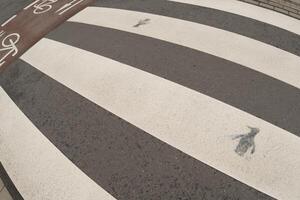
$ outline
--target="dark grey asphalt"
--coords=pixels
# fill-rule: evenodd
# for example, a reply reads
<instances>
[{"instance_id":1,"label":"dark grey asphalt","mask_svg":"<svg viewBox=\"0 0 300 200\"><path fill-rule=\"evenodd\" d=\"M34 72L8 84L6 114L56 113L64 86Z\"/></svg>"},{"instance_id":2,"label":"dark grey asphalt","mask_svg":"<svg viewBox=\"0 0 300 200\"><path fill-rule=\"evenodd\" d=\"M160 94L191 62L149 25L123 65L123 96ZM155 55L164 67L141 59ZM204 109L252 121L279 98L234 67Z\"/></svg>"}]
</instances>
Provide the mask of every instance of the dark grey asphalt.
<instances>
[{"instance_id":1,"label":"dark grey asphalt","mask_svg":"<svg viewBox=\"0 0 300 200\"><path fill-rule=\"evenodd\" d=\"M110 58L167 79L195 90L238 108L265 120L294 134L300 137L300 94L300 90L297 88L261 73L223 59L185 47L152 38L108 28L100 27L78 23L67 22L56 30L46 36L46 37Z\"/></svg>"},{"instance_id":2,"label":"dark grey asphalt","mask_svg":"<svg viewBox=\"0 0 300 200\"><path fill-rule=\"evenodd\" d=\"M101 186L118 199L123 200L147 200L200 199L214 200L261 199L273 199L198 161L150 135L111 113L98 106L50 78L33 67L19 60L10 66L0 77L0 84L23 112L52 143L60 150L75 164Z\"/></svg>"},{"instance_id":3,"label":"dark grey asphalt","mask_svg":"<svg viewBox=\"0 0 300 200\"><path fill-rule=\"evenodd\" d=\"M274 46L292 53L299 56L300 54L300 36L296 34L280 28L252 19L218 10L197 6L163 0L132 0L128 1L120 0L97 0L94 5L95 6L124 9L156 14L177 18L211 26L239 34Z\"/></svg>"},{"instance_id":4,"label":"dark grey asphalt","mask_svg":"<svg viewBox=\"0 0 300 200\"><path fill-rule=\"evenodd\" d=\"M0 24L1 24L15 14L20 10L31 3L34 0L0 0Z\"/></svg>"}]
</instances>

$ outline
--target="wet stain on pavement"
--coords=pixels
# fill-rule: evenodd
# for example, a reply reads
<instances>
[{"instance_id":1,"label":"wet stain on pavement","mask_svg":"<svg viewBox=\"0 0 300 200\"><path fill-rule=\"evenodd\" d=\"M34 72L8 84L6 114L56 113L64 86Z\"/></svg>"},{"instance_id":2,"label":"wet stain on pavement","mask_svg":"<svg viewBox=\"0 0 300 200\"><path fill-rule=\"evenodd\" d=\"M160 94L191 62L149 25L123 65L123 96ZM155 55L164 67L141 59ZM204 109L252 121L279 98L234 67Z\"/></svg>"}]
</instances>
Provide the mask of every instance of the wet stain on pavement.
<instances>
[{"instance_id":1,"label":"wet stain on pavement","mask_svg":"<svg viewBox=\"0 0 300 200\"><path fill-rule=\"evenodd\" d=\"M248 126L248 127L250 130L250 132L245 134L241 134L234 137L233 140L238 139L239 139L239 142L236 148L235 147L235 151L239 156L243 156L249 151L247 150L251 149L251 154L255 153L255 140L254 142L255 136L261 131L259 130L261 129Z\"/></svg>"},{"instance_id":2,"label":"wet stain on pavement","mask_svg":"<svg viewBox=\"0 0 300 200\"><path fill-rule=\"evenodd\" d=\"M139 22L135 25L132 27L136 27L136 28L142 25L145 25L149 23L150 21L150 19L146 18L148 19L139 20Z\"/></svg>"}]
</instances>

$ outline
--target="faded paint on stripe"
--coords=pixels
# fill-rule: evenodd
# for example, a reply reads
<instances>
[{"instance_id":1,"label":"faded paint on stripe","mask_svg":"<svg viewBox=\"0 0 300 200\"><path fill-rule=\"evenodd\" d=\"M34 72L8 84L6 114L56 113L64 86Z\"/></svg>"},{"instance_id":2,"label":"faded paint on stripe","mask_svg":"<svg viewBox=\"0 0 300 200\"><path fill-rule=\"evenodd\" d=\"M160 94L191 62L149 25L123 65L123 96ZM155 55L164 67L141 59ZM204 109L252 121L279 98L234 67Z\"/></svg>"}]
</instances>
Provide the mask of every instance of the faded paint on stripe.
<instances>
[{"instance_id":1,"label":"faded paint on stripe","mask_svg":"<svg viewBox=\"0 0 300 200\"><path fill-rule=\"evenodd\" d=\"M22 59L85 97L120 117L167 143L205 163L275 198L300 199L300 194L297 184L300 180L300 159L298 155L300 151L300 139L294 135L262 120L202 94L164 79L120 63L68 45L46 39L43 39L24 55ZM257 150L251 155L241 156L246 147L236 141L231 137L244 137L248 126L257 127L260 131L255 140Z\"/></svg>"}]
</instances>

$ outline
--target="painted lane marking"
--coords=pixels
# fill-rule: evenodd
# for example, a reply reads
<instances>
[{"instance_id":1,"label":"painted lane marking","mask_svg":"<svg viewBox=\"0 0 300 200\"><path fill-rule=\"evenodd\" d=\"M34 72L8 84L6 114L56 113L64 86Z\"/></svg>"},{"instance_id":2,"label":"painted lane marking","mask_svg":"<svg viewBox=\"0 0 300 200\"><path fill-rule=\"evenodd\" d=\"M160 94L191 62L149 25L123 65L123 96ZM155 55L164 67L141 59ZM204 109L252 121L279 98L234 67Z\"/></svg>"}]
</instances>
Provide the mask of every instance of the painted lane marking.
<instances>
[{"instance_id":1,"label":"painted lane marking","mask_svg":"<svg viewBox=\"0 0 300 200\"><path fill-rule=\"evenodd\" d=\"M33 13L33 14L37 14L36 15L45 13L51 10L52 10L54 4L60 1L57 0L38 0L34 2L25 7L24 10L26 10L32 7L34 8ZM57 15L61 15L63 14L69 10L86 0L71 0L71 2L69 2L60 7L59 9L54 12L57 13L59 14Z\"/></svg>"},{"instance_id":2,"label":"painted lane marking","mask_svg":"<svg viewBox=\"0 0 300 200\"><path fill-rule=\"evenodd\" d=\"M57 14L58 12L60 16L61 15L66 12L80 3L84 1L85 0L74 0L71 2L66 4L56 11Z\"/></svg>"},{"instance_id":3,"label":"painted lane marking","mask_svg":"<svg viewBox=\"0 0 300 200\"><path fill-rule=\"evenodd\" d=\"M88 7L67 21L106 27L133 33L162 40L187 47L207 53L236 63L260 72L280 80L296 87L300 88L300 61L300 57L288 52L275 47L241 35L212 27L196 23L169 17L139 12L116 9L96 7ZM151 19L151 23L138 29L131 26L142 18L146 18Z\"/></svg>"},{"instance_id":4,"label":"painted lane marking","mask_svg":"<svg viewBox=\"0 0 300 200\"><path fill-rule=\"evenodd\" d=\"M15 15L11 17L2 24L1 27L3 27L11 21L16 17L18 16L16 15Z\"/></svg>"},{"instance_id":5,"label":"painted lane marking","mask_svg":"<svg viewBox=\"0 0 300 200\"><path fill-rule=\"evenodd\" d=\"M9 97L4 90L0 86L0 120L1 124L0 129L0 153L1 161L21 195L26 199L35 200L48 199L71 200L96 200L100 199L107 200L113 200L114 198L88 177L69 160L43 135L19 109Z\"/></svg>"},{"instance_id":6,"label":"painted lane marking","mask_svg":"<svg viewBox=\"0 0 300 200\"><path fill-rule=\"evenodd\" d=\"M54 5L51 5L55 3L59 1L57 0L38 0L25 7L24 10L28 10L27 9L32 7L34 8L33 10L33 14L37 14L36 15L45 13L51 10L53 6Z\"/></svg>"},{"instance_id":7,"label":"painted lane marking","mask_svg":"<svg viewBox=\"0 0 300 200\"><path fill-rule=\"evenodd\" d=\"M101 56L62 43L47 39L43 39L21 57L21 59L93 102L159 139L230 176L275 198L295 200L300 199L300 192L298 186L300 179L300 138L261 119L207 96L162 78ZM246 125L260 128L260 134L255 137L256 152L249 157L245 155L244 157L237 155L235 151L238 141L232 140L231 135L235 133L243 133L248 131Z\"/></svg>"},{"instance_id":8,"label":"painted lane marking","mask_svg":"<svg viewBox=\"0 0 300 200\"><path fill-rule=\"evenodd\" d=\"M24 8L22 9L25 10L26 10L34 5L41 0L37 0L33 2Z\"/></svg>"}]
</instances>

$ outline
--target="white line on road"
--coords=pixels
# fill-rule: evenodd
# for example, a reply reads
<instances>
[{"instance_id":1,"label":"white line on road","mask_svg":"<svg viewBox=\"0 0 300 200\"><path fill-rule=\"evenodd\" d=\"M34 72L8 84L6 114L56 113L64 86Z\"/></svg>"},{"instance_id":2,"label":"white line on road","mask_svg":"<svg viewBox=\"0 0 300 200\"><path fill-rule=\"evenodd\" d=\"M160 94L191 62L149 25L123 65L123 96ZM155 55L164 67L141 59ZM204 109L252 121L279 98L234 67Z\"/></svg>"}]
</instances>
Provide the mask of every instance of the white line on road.
<instances>
[{"instance_id":1,"label":"white line on road","mask_svg":"<svg viewBox=\"0 0 300 200\"><path fill-rule=\"evenodd\" d=\"M34 5L40 1L41 0L37 0L33 2L27 6L22 9L25 10L26 10Z\"/></svg>"},{"instance_id":2,"label":"white line on road","mask_svg":"<svg viewBox=\"0 0 300 200\"><path fill-rule=\"evenodd\" d=\"M2 24L1 27L3 27L11 21L16 17L18 16L16 15L14 15L11 17Z\"/></svg>"}]
</instances>

